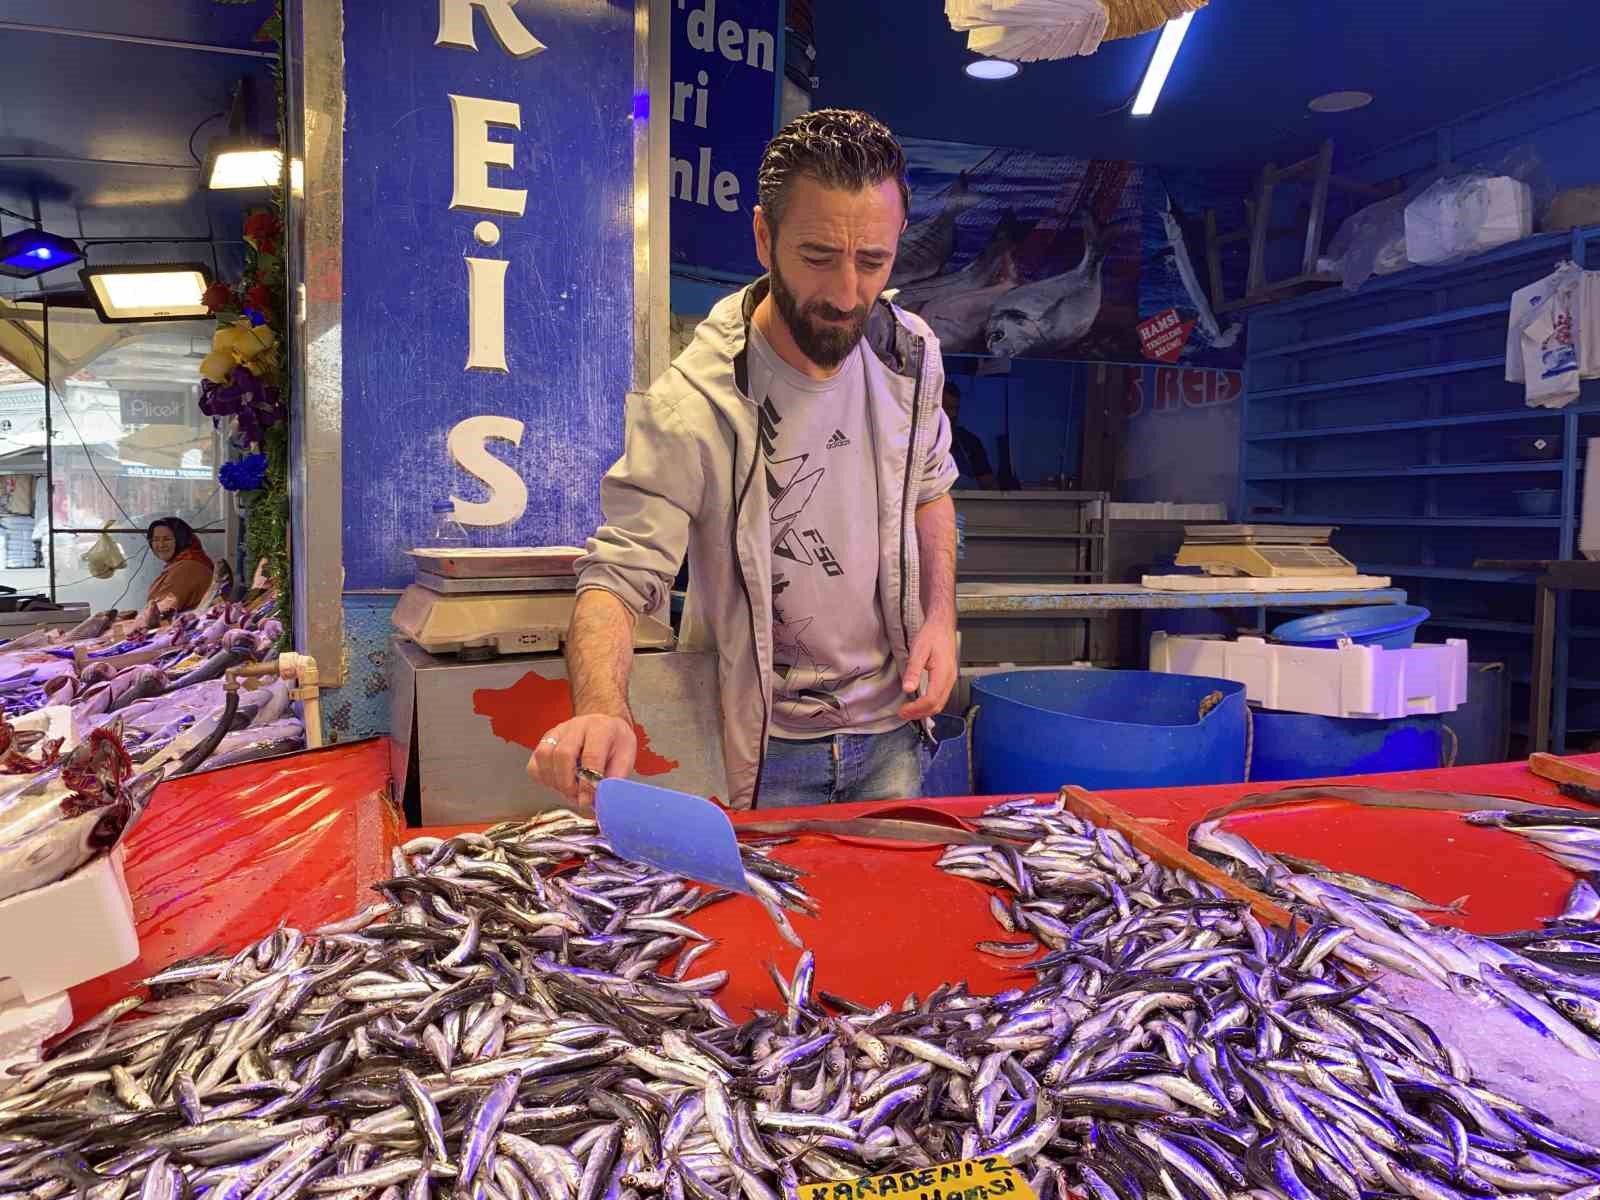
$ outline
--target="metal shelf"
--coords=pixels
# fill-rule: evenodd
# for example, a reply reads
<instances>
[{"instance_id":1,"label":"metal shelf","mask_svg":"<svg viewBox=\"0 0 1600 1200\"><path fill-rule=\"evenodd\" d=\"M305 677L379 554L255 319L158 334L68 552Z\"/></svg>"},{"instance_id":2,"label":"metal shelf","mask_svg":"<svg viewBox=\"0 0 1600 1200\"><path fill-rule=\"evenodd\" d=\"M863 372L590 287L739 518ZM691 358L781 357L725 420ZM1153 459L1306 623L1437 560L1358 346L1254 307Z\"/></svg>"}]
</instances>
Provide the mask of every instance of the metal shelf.
<instances>
[{"instance_id":1,"label":"metal shelf","mask_svg":"<svg viewBox=\"0 0 1600 1200\"><path fill-rule=\"evenodd\" d=\"M1309 353L1396 335L1418 332L1495 316L1509 316L1510 306L1508 302L1468 307L1418 318L1385 324L1353 332L1289 344L1279 347L1270 347L1252 355L1256 360L1302 353Z\"/></svg>"},{"instance_id":2,"label":"metal shelf","mask_svg":"<svg viewBox=\"0 0 1600 1200\"><path fill-rule=\"evenodd\" d=\"M1462 374L1492 369L1505 370L1505 356L1501 355L1493 358L1465 360L1344 379L1299 384L1259 390L1252 393L1252 401L1294 398L1307 395L1378 386L1386 383L1403 382Z\"/></svg>"},{"instance_id":3,"label":"metal shelf","mask_svg":"<svg viewBox=\"0 0 1600 1200\"><path fill-rule=\"evenodd\" d=\"M1349 526L1395 526L1525 528L1542 528L1559 529L1562 525L1561 517L1525 517L1470 515L1448 516L1353 516L1256 514L1248 516L1247 520L1268 524L1289 524Z\"/></svg>"},{"instance_id":4,"label":"metal shelf","mask_svg":"<svg viewBox=\"0 0 1600 1200\"><path fill-rule=\"evenodd\" d=\"M1241 418L1244 463L1237 512L1245 522L1344 526L1342 550L1366 571L1424 587L1456 612L1492 612L1519 618L1527 596L1527 620L1434 616L1433 623L1453 634L1473 634L1514 659L1532 646L1533 590L1539 571L1408 564L1394 558L1456 562L1474 557L1569 558L1577 552L1577 500L1584 484L1584 437L1600 408L1600 385L1586 384L1576 401L1559 410L1525 406L1521 386L1503 382L1503 358L1487 340L1490 323L1505 319L1512 292L1542 277L1562 258L1587 263L1600 243L1600 226L1533 237L1463 261L1371 279L1356 292L1328 291L1297 297L1251 313ZM1558 671L1552 718L1553 743L1559 752L1566 743L1568 693L1590 692L1600 680L1600 626L1572 626L1567 605L1557 617ZM1557 459L1471 463L1428 461L1470 455L1452 430L1481 431L1480 441L1502 434L1559 435L1561 453ZM1419 478L1428 490L1388 486L1389 498L1355 502L1373 515L1323 515L1352 505L1348 480L1389 480ZM1519 516L1514 490L1531 486L1558 488L1562 509L1549 516ZM1318 469L1294 470L1288 452L1266 453L1263 447L1294 445L1312 439L1333 445L1319 450ZM1337 369L1327 360L1347 352L1359 376L1329 380L1307 378ZM1466 502L1506 516L1437 515ZM1265 514L1293 484L1292 515ZM1350 459L1383 459L1402 466L1357 466ZM1349 424L1308 428L1308 421L1349 420ZM1484 549L1463 551L1478 530ZM1364 438L1360 450L1337 439ZM1471 358L1451 351L1472 343ZM1454 487L1439 480L1471 481Z\"/></svg>"},{"instance_id":5,"label":"metal shelf","mask_svg":"<svg viewBox=\"0 0 1600 1200\"><path fill-rule=\"evenodd\" d=\"M1533 630L1532 622L1515 622L1473 618L1458 618L1435 614L1430 616L1429 623L1462 630L1532 635Z\"/></svg>"},{"instance_id":6,"label":"metal shelf","mask_svg":"<svg viewBox=\"0 0 1600 1200\"><path fill-rule=\"evenodd\" d=\"M1516 422L1538 419L1560 420L1564 413L1576 412L1582 414L1600 409L1581 404L1562 410L1530 409L1524 408L1499 412L1463 414L1389 422L1283 431L1248 432L1243 435L1246 443L1254 442L1342 436L1362 434Z\"/></svg>"},{"instance_id":7,"label":"metal shelf","mask_svg":"<svg viewBox=\"0 0 1600 1200\"><path fill-rule=\"evenodd\" d=\"M1452 464L1362 468L1322 471L1287 471L1247 473L1245 479L1258 482L1374 478L1397 478L1466 475L1539 473L1559 473L1564 469L1561 461L1527 460L1528 461L1473 464Z\"/></svg>"},{"instance_id":8,"label":"metal shelf","mask_svg":"<svg viewBox=\"0 0 1600 1200\"><path fill-rule=\"evenodd\" d=\"M1531 585L1536 582L1539 572L1481 568L1458 568L1365 562L1358 565L1364 573L1397 577Z\"/></svg>"}]
</instances>

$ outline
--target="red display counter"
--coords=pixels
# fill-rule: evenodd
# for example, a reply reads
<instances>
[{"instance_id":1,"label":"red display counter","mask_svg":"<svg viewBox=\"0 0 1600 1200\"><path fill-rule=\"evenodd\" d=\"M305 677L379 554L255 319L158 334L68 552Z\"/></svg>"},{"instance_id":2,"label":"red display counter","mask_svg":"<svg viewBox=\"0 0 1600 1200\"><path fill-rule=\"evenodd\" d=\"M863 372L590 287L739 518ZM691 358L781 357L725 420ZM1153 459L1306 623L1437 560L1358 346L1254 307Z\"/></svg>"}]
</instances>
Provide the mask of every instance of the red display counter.
<instances>
[{"instance_id":1,"label":"red display counter","mask_svg":"<svg viewBox=\"0 0 1600 1200\"><path fill-rule=\"evenodd\" d=\"M167 783L127 843L127 874L143 951L137 963L73 991L76 1012L82 1017L125 992L140 978L188 955L238 948L285 921L305 929L347 915L368 901L370 884L390 874L390 849L406 837L454 830L404 830L389 797L387 747L372 740L234 768ZM809 872L805 885L822 907L817 918L794 917L794 925L818 958L818 987L864 1002L896 1001L960 978L977 991L996 991L1028 979L1014 961L986 957L973 949L977 941L1004 937L988 912L988 889L935 868L943 847L806 834L778 848L776 856ZM1560 910L1574 877L1519 838L1496 829L1467 826L1456 813L1370 808L1335 799L1230 816L1227 825L1267 850L1288 852L1397 883L1441 904L1466 896L1462 912L1440 918L1481 933L1525 928ZM693 924L718 942L693 967L696 974L727 968L732 979L717 998L735 1018L777 999L765 961L788 973L797 954L754 901L738 897L698 913ZM1423 789L1499 795L1543 803L1562 803L1553 786L1513 763L1342 780L1392 790ZM1107 793L1109 798L1181 843L1203 815L1241 796L1273 790L1279 785L1247 784ZM934 801L886 802L759 814L759 818L897 815L970 819L994 800L967 798Z\"/></svg>"}]
</instances>

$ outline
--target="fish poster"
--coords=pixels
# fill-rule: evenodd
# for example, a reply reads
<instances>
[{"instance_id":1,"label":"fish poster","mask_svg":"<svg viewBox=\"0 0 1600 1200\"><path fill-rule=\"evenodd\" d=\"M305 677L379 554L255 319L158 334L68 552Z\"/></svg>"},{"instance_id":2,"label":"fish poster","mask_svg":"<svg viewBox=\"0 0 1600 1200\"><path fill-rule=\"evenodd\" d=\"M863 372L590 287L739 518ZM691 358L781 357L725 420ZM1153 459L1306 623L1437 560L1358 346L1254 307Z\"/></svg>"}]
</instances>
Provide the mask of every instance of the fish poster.
<instances>
[{"instance_id":1,"label":"fish poster","mask_svg":"<svg viewBox=\"0 0 1600 1200\"><path fill-rule=\"evenodd\" d=\"M1203 226L1205 209L1217 208L1223 229L1243 223L1242 191L1232 180L1114 160L1088 160L1067 156L905 137L913 204L890 282L897 302L930 322L946 353L1231 368L1242 366L1244 327L1236 315L1218 316L1209 293Z\"/></svg>"}]
</instances>

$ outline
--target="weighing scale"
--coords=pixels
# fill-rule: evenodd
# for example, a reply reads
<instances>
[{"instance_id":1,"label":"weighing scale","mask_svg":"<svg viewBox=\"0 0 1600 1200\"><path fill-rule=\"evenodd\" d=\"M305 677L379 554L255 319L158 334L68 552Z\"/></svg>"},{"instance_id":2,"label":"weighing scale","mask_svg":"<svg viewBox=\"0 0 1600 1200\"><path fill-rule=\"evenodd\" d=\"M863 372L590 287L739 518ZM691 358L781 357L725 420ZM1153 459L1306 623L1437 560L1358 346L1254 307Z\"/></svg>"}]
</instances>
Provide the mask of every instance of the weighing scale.
<instances>
[{"instance_id":1,"label":"weighing scale","mask_svg":"<svg viewBox=\"0 0 1600 1200\"><path fill-rule=\"evenodd\" d=\"M395 629L431 655L452 655L466 661L481 661L502 656L559 652L574 610L577 581L573 566L583 551L573 547L512 547L451 550L420 549L409 551L415 566L415 582L403 592L392 617ZM645 615L635 622L635 649L669 649L675 642L669 625Z\"/></svg>"},{"instance_id":2,"label":"weighing scale","mask_svg":"<svg viewBox=\"0 0 1600 1200\"><path fill-rule=\"evenodd\" d=\"M1345 578L1358 575L1357 567L1331 547L1330 540L1337 527L1244 524L1186 525L1185 540L1176 558L1177 566L1202 568L1208 575L1264 578Z\"/></svg>"}]
</instances>

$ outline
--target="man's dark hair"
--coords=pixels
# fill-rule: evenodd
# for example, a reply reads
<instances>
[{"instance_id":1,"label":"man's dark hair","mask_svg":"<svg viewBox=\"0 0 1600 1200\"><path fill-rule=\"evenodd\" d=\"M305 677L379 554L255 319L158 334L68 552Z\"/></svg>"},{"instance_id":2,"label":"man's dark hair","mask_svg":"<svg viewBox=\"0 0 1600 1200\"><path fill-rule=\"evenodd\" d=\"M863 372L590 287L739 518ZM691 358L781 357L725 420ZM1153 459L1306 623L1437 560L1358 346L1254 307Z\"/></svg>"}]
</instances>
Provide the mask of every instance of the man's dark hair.
<instances>
[{"instance_id":1,"label":"man's dark hair","mask_svg":"<svg viewBox=\"0 0 1600 1200\"><path fill-rule=\"evenodd\" d=\"M892 179L897 184L906 218L910 214L910 197L904 152L888 128L868 113L845 109L821 109L803 114L784 126L767 145L758 175L759 201L770 225L775 229L780 224L790 185L797 177L810 176L826 186L858 191Z\"/></svg>"},{"instance_id":2,"label":"man's dark hair","mask_svg":"<svg viewBox=\"0 0 1600 1200\"><path fill-rule=\"evenodd\" d=\"M948 396L952 395L959 401L962 397L962 393L960 387L953 381L947 377L943 386L943 395Z\"/></svg>"}]
</instances>

